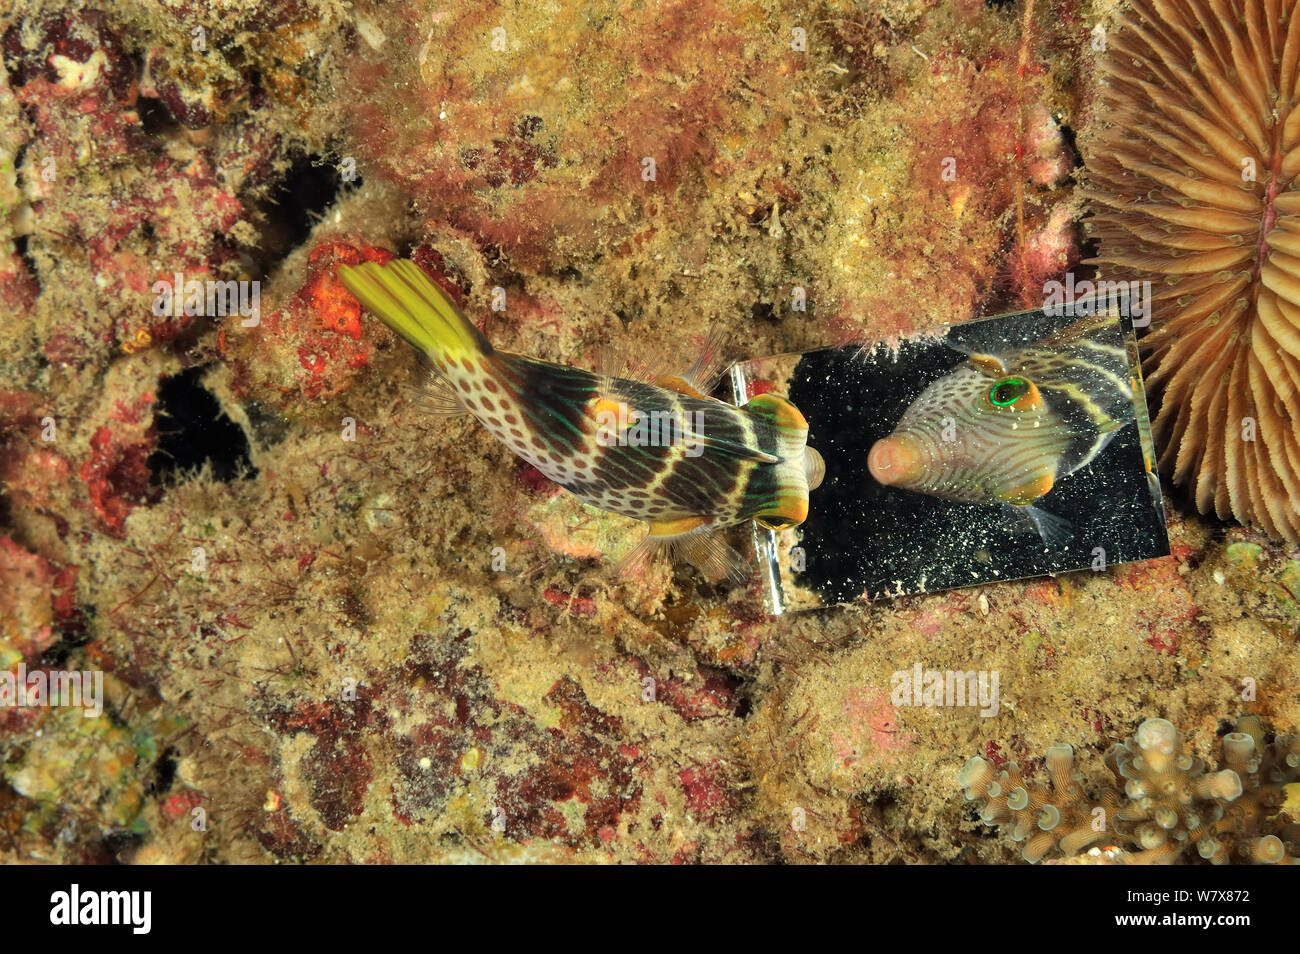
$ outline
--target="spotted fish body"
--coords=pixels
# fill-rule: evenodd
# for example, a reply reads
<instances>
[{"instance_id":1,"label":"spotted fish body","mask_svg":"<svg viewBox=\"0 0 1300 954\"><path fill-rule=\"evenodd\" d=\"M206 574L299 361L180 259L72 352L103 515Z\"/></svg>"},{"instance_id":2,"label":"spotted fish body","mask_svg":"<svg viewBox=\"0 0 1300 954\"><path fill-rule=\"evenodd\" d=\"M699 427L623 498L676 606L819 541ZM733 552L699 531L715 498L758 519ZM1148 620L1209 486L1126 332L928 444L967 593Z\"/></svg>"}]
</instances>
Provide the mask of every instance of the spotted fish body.
<instances>
[{"instance_id":1,"label":"spotted fish body","mask_svg":"<svg viewBox=\"0 0 1300 954\"><path fill-rule=\"evenodd\" d=\"M803 461L807 424L793 407L763 400L738 409L719 401L629 379L611 377L498 351L494 369L482 358L475 374L449 374L469 410L500 440L550 478L592 506L663 525L708 516L714 525L725 526L756 518L800 523L807 517L807 484Z\"/></svg>"},{"instance_id":2,"label":"spotted fish body","mask_svg":"<svg viewBox=\"0 0 1300 954\"><path fill-rule=\"evenodd\" d=\"M342 282L370 310L429 357L444 409L468 411L504 444L551 479L594 507L648 521L651 534L628 559L635 563L660 546L712 573L738 577L738 557L711 535L714 529L754 519L769 527L794 526L807 518L809 488L820 480L820 457L806 445L807 425L799 411L782 398L764 394L740 409L704 395L715 359L703 360L684 377L659 377L652 383L594 373L495 349L413 262L398 261L382 266L374 263L339 269Z\"/></svg>"},{"instance_id":3,"label":"spotted fish body","mask_svg":"<svg viewBox=\"0 0 1300 954\"><path fill-rule=\"evenodd\" d=\"M1122 329L1112 315L1100 314L1080 319L1050 337L1004 355L972 353L969 362L928 386L903 414L892 434L874 444L867 462L872 475L880 483L958 501L1021 507L1047 542L1058 542L1064 532L1063 523L1032 506L1062 478L1091 462L1122 427L1134 419L1134 386Z\"/></svg>"}]
</instances>

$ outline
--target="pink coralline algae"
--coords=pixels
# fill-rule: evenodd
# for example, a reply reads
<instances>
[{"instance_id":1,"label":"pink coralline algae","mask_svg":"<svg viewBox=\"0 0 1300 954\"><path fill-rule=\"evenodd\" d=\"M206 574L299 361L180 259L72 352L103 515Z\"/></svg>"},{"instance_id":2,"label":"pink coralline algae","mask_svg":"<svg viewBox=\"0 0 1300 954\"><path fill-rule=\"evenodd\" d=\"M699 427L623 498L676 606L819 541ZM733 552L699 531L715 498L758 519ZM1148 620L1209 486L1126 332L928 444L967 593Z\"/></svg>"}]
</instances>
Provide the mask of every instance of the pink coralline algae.
<instances>
[{"instance_id":1,"label":"pink coralline algae","mask_svg":"<svg viewBox=\"0 0 1300 954\"><path fill-rule=\"evenodd\" d=\"M0 666L8 667L19 661L34 663L43 651L56 641L54 605L50 595L59 573L52 564L38 555L27 551L8 537L0 537L0 579L4 596L0 600L0 656Z\"/></svg>"},{"instance_id":2,"label":"pink coralline algae","mask_svg":"<svg viewBox=\"0 0 1300 954\"><path fill-rule=\"evenodd\" d=\"M716 761L710 763L680 770L678 778L686 794L689 809L694 816L709 823L716 823L724 818L729 810L734 807L735 794L730 786L725 767Z\"/></svg>"},{"instance_id":3,"label":"pink coralline algae","mask_svg":"<svg viewBox=\"0 0 1300 954\"><path fill-rule=\"evenodd\" d=\"M156 447L156 435L152 420L152 407L156 397L151 393L144 393L130 408L120 404L107 423L98 427L89 439L90 451L78 470L78 475L85 486L91 506L107 530L114 535L123 536L126 519L134 507L158 496L158 492L150 487L149 457Z\"/></svg>"},{"instance_id":4,"label":"pink coralline algae","mask_svg":"<svg viewBox=\"0 0 1300 954\"><path fill-rule=\"evenodd\" d=\"M853 689L847 694L842 709L845 731L832 733L831 738L839 756L847 763L855 761L862 757L861 744L866 739L881 753L899 753L908 751L914 747L914 737L901 729L897 709L890 705L884 693L874 688Z\"/></svg>"}]
</instances>

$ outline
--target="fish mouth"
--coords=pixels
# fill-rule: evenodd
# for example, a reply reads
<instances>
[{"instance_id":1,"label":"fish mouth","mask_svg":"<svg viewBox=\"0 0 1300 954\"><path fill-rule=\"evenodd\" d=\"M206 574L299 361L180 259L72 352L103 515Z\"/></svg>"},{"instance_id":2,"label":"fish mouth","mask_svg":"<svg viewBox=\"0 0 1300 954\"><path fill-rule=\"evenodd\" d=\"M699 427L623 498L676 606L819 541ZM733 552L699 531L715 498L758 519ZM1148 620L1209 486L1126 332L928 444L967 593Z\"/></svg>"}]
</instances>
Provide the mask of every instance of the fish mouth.
<instances>
[{"instance_id":1,"label":"fish mouth","mask_svg":"<svg viewBox=\"0 0 1300 954\"><path fill-rule=\"evenodd\" d=\"M894 434L876 441L868 454L868 468L871 475L877 482L885 486L905 486L914 483L921 469L923 457L912 438L905 434Z\"/></svg>"},{"instance_id":2,"label":"fish mouth","mask_svg":"<svg viewBox=\"0 0 1300 954\"><path fill-rule=\"evenodd\" d=\"M807 485L809 491L816 490L821 484L825 475L825 464L821 455L813 448L805 445L805 474Z\"/></svg>"}]
</instances>

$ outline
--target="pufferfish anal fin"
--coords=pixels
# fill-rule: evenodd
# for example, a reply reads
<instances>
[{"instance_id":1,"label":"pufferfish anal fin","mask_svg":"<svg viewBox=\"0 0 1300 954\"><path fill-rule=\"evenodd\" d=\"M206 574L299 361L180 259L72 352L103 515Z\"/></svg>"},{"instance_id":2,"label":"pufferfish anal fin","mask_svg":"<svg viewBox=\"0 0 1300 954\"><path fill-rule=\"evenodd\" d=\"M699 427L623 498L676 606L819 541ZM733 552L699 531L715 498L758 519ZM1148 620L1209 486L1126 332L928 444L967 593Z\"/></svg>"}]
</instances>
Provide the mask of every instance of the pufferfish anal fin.
<instances>
[{"instance_id":1,"label":"pufferfish anal fin","mask_svg":"<svg viewBox=\"0 0 1300 954\"><path fill-rule=\"evenodd\" d=\"M691 517L680 520L650 524L650 533L626 554L616 566L616 572L625 577L639 574L656 561L665 557L672 563L684 561L694 566L711 581L740 585L747 581L751 570L747 561L724 541L713 527L709 517Z\"/></svg>"},{"instance_id":2,"label":"pufferfish anal fin","mask_svg":"<svg viewBox=\"0 0 1300 954\"><path fill-rule=\"evenodd\" d=\"M1048 546L1058 547L1063 545L1074 537L1073 526L1069 520L1053 514L1035 505L1023 506L1005 505L1005 509L1024 524L1026 529L1032 528L1038 535L1043 543Z\"/></svg>"},{"instance_id":3,"label":"pufferfish anal fin","mask_svg":"<svg viewBox=\"0 0 1300 954\"><path fill-rule=\"evenodd\" d=\"M431 360L424 354L420 353L424 382L418 385L408 384L399 385L403 393L420 410L431 415L450 417L464 415L469 413L453 386L437 369Z\"/></svg>"},{"instance_id":4,"label":"pufferfish anal fin","mask_svg":"<svg viewBox=\"0 0 1300 954\"><path fill-rule=\"evenodd\" d=\"M1073 526L1069 520L1051 513L1039 507L1032 505L1023 509L1023 513L1030 519L1041 540L1049 546L1061 546L1070 540L1073 536Z\"/></svg>"}]
</instances>

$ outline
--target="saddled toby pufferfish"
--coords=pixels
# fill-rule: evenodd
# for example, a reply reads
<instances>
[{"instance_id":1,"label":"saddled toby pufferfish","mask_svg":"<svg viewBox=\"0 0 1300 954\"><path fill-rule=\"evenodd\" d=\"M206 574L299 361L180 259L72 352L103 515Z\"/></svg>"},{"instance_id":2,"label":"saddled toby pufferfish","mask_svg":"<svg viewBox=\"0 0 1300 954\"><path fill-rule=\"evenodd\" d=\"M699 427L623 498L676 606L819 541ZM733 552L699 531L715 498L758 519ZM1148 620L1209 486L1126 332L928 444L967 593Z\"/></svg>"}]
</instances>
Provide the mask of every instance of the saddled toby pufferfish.
<instances>
[{"instance_id":1,"label":"saddled toby pufferfish","mask_svg":"<svg viewBox=\"0 0 1300 954\"><path fill-rule=\"evenodd\" d=\"M1113 315L1103 312L1078 319L1052 336L1001 355L971 351L955 343L950 345L969 354L969 362L929 385L906 410L891 434L875 443L867 456L870 474L881 484L958 501L1008 507L1032 521L1044 543L1061 544L1072 535L1069 523L1035 505L1060 479L1092 462L1124 426L1136 419L1133 394L1142 392L1132 373L1123 330ZM1158 484L1147 459L1147 479L1158 502Z\"/></svg>"},{"instance_id":2,"label":"saddled toby pufferfish","mask_svg":"<svg viewBox=\"0 0 1300 954\"><path fill-rule=\"evenodd\" d=\"M725 366L712 345L683 376L660 375L650 382L590 372L495 349L435 283L412 261L340 267L340 281L373 313L427 357L432 365L427 407L443 413L471 413L501 442L552 480L591 506L647 521L650 534L621 561L620 568L628 571L661 552L696 565L709 576L744 580L746 562L716 535L718 529L752 520L771 530L802 524L808 514L808 492L819 485L825 469L819 454L807 444L807 420L790 402L774 394L759 395L739 409L707 395Z\"/></svg>"}]
</instances>

